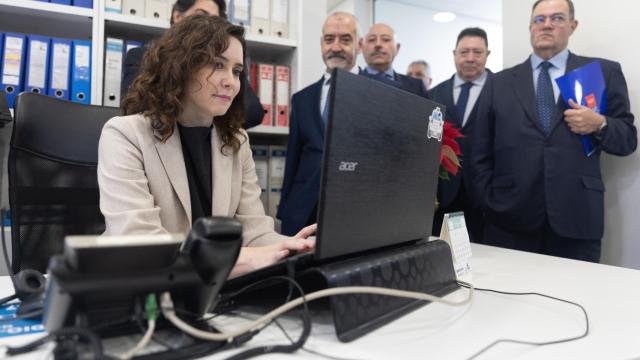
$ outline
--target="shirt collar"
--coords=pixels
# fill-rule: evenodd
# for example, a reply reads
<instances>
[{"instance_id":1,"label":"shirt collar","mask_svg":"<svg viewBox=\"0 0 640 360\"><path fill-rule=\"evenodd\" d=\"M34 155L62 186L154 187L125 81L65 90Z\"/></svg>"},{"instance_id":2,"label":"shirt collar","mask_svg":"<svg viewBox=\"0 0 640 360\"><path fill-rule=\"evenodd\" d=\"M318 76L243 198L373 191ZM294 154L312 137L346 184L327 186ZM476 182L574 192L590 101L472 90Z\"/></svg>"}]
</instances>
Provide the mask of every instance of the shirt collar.
<instances>
[{"instance_id":1,"label":"shirt collar","mask_svg":"<svg viewBox=\"0 0 640 360\"><path fill-rule=\"evenodd\" d=\"M484 84L487 78L487 72L485 69L477 78L471 81L470 81L474 86L478 86L482 87ZM461 87L464 83L468 82L464 80L456 73L454 76L454 88Z\"/></svg>"},{"instance_id":2,"label":"shirt collar","mask_svg":"<svg viewBox=\"0 0 640 360\"><path fill-rule=\"evenodd\" d=\"M395 79L395 73L392 67L389 67L384 73L391 79ZM375 75L379 73L379 71L375 69L368 66L367 65L366 70L367 73Z\"/></svg>"},{"instance_id":3,"label":"shirt collar","mask_svg":"<svg viewBox=\"0 0 640 360\"><path fill-rule=\"evenodd\" d=\"M569 50L566 48L560 52L550 59L548 60L556 69L560 69L565 68L568 58L569 54ZM546 61L534 53L531 56L531 65L534 72L539 67L541 63Z\"/></svg>"}]
</instances>

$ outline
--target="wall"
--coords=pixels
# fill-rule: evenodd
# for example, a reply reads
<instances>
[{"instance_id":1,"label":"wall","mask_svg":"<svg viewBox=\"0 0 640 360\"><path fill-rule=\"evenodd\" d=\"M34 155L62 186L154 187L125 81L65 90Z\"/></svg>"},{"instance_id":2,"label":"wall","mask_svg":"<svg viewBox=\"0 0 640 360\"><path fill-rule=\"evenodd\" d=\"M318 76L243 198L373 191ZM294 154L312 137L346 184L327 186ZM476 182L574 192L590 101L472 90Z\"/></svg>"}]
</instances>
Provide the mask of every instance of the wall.
<instances>
[{"instance_id":1,"label":"wall","mask_svg":"<svg viewBox=\"0 0 640 360\"><path fill-rule=\"evenodd\" d=\"M576 11L576 18L579 22L578 28L571 38L569 46L570 50L578 54L607 58L620 62L628 85L632 112L637 115L639 110L640 82L640 69L635 66L640 55L640 50L633 39L634 34L640 33L640 24L637 20L637 15L640 10L640 3L633 0L615 0L615 7L611 3L598 0L574 0ZM603 263L640 269L640 243L637 238L640 233L640 222L636 216L640 211L640 151L622 158L606 155L602 156L602 171L606 189L605 200L605 232L603 240ZM509 67L524 61L531 51L528 27L531 8L533 1L515 0L503 0L504 67Z\"/></svg>"},{"instance_id":2,"label":"wall","mask_svg":"<svg viewBox=\"0 0 640 360\"><path fill-rule=\"evenodd\" d=\"M454 49L458 33L466 27L481 27L487 32L491 54L488 59L487 67L494 71L499 71L503 68L502 28L500 22L494 22L463 15L458 15L454 21L449 23L435 23L431 17L438 11L423 7L403 4L387 0L377 0L375 4L375 22L387 23L395 29L397 40L401 45L400 51L394 62L394 69L400 73L405 73L409 63L418 59L423 59L430 63L432 72L433 84L435 85L451 77L455 71L452 50Z\"/></svg>"}]
</instances>

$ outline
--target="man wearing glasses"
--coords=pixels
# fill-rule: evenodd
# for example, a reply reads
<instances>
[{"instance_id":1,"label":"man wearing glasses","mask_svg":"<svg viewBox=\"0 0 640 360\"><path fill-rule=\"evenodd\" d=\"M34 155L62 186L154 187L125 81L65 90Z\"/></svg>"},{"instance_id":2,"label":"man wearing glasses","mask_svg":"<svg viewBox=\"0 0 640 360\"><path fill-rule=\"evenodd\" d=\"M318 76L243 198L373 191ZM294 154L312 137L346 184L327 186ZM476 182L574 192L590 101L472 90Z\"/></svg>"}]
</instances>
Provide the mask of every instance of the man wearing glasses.
<instances>
[{"instance_id":1,"label":"man wearing glasses","mask_svg":"<svg viewBox=\"0 0 640 360\"><path fill-rule=\"evenodd\" d=\"M604 189L600 168L600 155L602 151L619 156L629 155L637 148L637 137L629 102L627 86L619 64L608 60L578 56L568 50L568 40L578 26L572 0L538 0L533 5L530 23L530 37L533 53L524 63L496 74L479 99L479 109L472 145L471 163L475 194L485 214L484 243L521 250L594 262L599 262L604 224ZM606 84L606 113L601 115L585 107L572 103L568 109L562 101L554 79L593 61L599 61ZM587 135L597 150L588 157L582 149L581 135Z\"/></svg>"},{"instance_id":2,"label":"man wearing glasses","mask_svg":"<svg viewBox=\"0 0 640 360\"><path fill-rule=\"evenodd\" d=\"M453 55L456 72L451 78L443 82L428 92L429 98L446 106L446 119L459 129L465 137L458 140L462 153L462 164L461 171L455 176L450 175L448 179L439 179L438 196L439 206L434 217L433 232L435 236L439 235L444 214L459 211L464 211L466 223L470 238L473 242L481 242L482 234L482 213L474 202L471 194L472 186L470 168L467 164L467 159L470 159L471 143L473 136L473 128L478 111L477 100L490 77L491 72L485 68L489 54L487 34L482 28L466 28L459 33Z\"/></svg>"}]
</instances>

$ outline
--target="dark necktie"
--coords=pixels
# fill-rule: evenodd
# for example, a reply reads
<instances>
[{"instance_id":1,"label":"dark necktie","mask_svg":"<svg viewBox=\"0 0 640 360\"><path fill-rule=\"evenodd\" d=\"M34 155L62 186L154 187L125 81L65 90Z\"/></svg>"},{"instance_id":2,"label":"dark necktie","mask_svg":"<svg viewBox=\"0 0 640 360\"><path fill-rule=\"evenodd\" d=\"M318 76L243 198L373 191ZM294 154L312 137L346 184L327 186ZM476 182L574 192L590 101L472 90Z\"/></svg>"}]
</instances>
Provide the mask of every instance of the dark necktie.
<instances>
[{"instance_id":1,"label":"dark necktie","mask_svg":"<svg viewBox=\"0 0 640 360\"><path fill-rule=\"evenodd\" d=\"M458 117L460 121L460 126L464 125L464 117L469 97L470 92L470 88L473 86L473 82L465 82L461 87L461 92L460 92L456 106Z\"/></svg>"},{"instance_id":2,"label":"dark necktie","mask_svg":"<svg viewBox=\"0 0 640 360\"><path fill-rule=\"evenodd\" d=\"M552 64L547 61L545 61L540 64L540 71L537 82L536 97L536 102L539 120L545 133L549 133L551 122L555 109L554 93L550 77L548 71Z\"/></svg>"}]
</instances>

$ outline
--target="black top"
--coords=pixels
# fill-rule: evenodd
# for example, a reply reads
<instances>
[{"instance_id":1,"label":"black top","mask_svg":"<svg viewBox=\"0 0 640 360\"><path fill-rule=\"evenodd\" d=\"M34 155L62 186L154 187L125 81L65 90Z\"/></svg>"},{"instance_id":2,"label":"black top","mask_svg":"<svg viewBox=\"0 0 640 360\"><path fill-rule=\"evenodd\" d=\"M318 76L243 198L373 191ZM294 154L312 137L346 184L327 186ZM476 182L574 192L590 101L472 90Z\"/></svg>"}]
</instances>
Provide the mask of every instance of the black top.
<instances>
[{"instance_id":1,"label":"black top","mask_svg":"<svg viewBox=\"0 0 640 360\"><path fill-rule=\"evenodd\" d=\"M178 124L187 175L191 203L192 219L192 225L199 218L212 215L212 169L211 146L211 127L185 127Z\"/></svg>"},{"instance_id":2,"label":"black top","mask_svg":"<svg viewBox=\"0 0 640 360\"><path fill-rule=\"evenodd\" d=\"M245 77L243 77L242 81L244 89L245 115L245 122L243 127L247 129L261 124L264 115L264 111L259 99L253 90ZM122 83L121 87L123 98L138 73L139 67L142 60L143 56L147 49L147 46L130 49L127 53L124 60Z\"/></svg>"}]
</instances>

